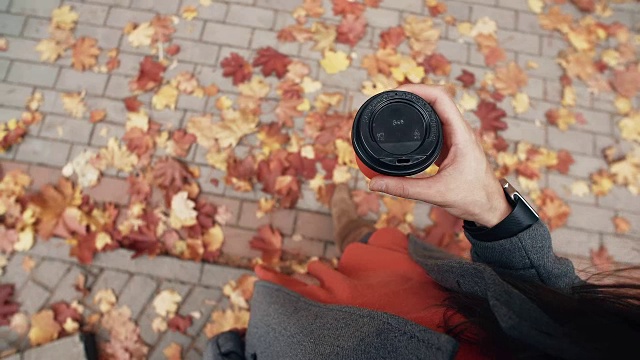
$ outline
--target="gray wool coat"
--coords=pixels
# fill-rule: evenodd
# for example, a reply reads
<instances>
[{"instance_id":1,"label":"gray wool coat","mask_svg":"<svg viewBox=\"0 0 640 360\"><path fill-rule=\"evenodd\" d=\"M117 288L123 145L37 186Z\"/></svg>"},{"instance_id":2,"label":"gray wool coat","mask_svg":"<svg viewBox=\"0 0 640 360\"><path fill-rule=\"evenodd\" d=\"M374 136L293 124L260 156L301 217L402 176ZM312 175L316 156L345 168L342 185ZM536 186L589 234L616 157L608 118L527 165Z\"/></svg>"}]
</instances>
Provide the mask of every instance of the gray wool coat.
<instances>
[{"instance_id":1,"label":"gray wool coat","mask_svg":"<svg viewBox=\"0 0 640 360\"><path fill-rule=\"evenodd\" d=\"M245 359L271 360L292 359L453 359L459 345L455 339L392 314L350 306L320 304L305 298L283 287L260 280L256 285L251 305L251 318L246 337ZM580 282L570 261L556 256L553 252L550 234L543 222L539 221L514 237L492 242L479 241L466 234L472 245L472 262L449 255L434 247L412 238L409 245L410 256L438 283L451 291L475 294L486 299L504 331L511 336L549 352L560 358L590 358L587 351L568 342L562 335L562 330L535 305L496 275L504 273L529 281L536 281L563 291ZM226 359L214 356L208 348L204 359Z\"/></svg>"}]
</instances>

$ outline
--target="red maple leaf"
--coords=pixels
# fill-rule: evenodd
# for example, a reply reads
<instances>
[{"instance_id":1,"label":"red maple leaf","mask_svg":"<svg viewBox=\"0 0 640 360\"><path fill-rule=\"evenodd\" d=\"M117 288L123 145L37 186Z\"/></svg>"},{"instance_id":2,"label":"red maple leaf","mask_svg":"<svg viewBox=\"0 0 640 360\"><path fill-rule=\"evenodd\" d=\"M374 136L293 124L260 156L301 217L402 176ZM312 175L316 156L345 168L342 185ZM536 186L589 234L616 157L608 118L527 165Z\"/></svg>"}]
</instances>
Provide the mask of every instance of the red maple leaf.
<instances>
[{"instance_id":1,"label":"red maple leaf","mask_svg":"<svg viewBox=\"0 0 640 360\"><path fill-rule=\"evenodd\" d=\"M471 72L464 69L463 68L462 73L462 74L457 77L456 76L456 80L460 81L462 84L464 88L468 88L474 85L476 80L475 75Z\"/></svg>"},{"instance_id":2,"label":"red maple leaf","mask_svg":"<svg viewBox=\"0 0 640 360\"><path fill-rule=\"evenodd\" d=\"M614 76L611 82L611 84L616 91L621 95L628 98L633 98L640 88L640 72L636 64L631 64L625 69L621 70L617 70L614 72Z\"/></svg>"},{"instance_id":3,"label":"red maple leaf","mask_svg":"<svg viewBox=\"0 0 640 360\"><path fill-rule=\"evenodd\" d=\"M180 129L173 132L171 138L173 142L174 146L174 152L176 156L182 157L186 157L192 144L194 144L196 140L196 136L190 133L187 133L184 129Z\"/></svg>"},{"instance_id":4,"label":"red maple leaf","mask_svg":"<svg viewBox=\"0 0 640 360\"><path fill-rule=\"evenodd\" d=\"M14 294L15 287L14 284L0 284L0 326L4 326L9 325L11 319L14 314L18 312L19 308L19 304L11 300Z\"/></svg>"},{"instance_id":5,"label":"red maple leaf","mask_svg":"<svg viewBox=\"0 0 640 360\"><path fill-rule=\"evenodd\" d=\"M252 67L242 56L235 52L232 52L228 57L224 58L221 62L221 66L223 69L223 77L231 77L233 80L233 85L237 85L242 83L250 79L253 71Z\"/></svg>"},{"instance_id":6,"label":"red maple leaf","mask_svg":"<svg viewBox=\"0 0 640 360\"><path fill-rule=\"evenodd\" d=\"M131 96L129 97L128 97L123 100L127 111L130 112L138 112L143 103L138 100L136 96Z\"/></svg>"},{"instance_id":7,"label":"red maple leaf","mask_svg":"<svg viewBox=\"0 0 640 360\"><path fill-rule=\"evenodd\" d=\"M176 314L167 322L168 328L172 330L177 332L186 333L186 331L192 324L193 319L191 315L184 316Z\"/></svg>"},{"instance_id":8,"label":"red maple leaf","mask_svg":"<svg viewBox=\"0 0 640 360\"><path fill-rule=\"evenodd\" d=\"M227 175L225 180L227 184L231 185L236 181L241 181L249 183L247 184L252 184L256 175L256 163L255 159L251 154L243 159L239 159L234 155L230 155L227 161Z\"/></svg>"},{"instance_id":9,"label":"red maple leaf","mask_svg":"<svg viewBox=\"0 0 640 360\"><path fill-rule=\"evenodd\" d=\"M165 49L165 53L170 56L174 56L180 53L181 49L180 45L176 44L172 44Z\"/></svg>"},{"instance_id":10,"label":"red maple leaf","mask_svg":"<svg viewBox=\"0 0 640 360\"><path fill-rule=\"evenodd\" d=\"M427 73L432 73L439 76L446 76L450 74L451 68L451 64L448 59L441 54L435 53L425 58L422 64Z\"/></svg>"},{"instance_id":11,"label":"red maple leaf","mask_svg":"<svg viewBox=\"0 0 640 360\"><path fill-rule=\"evenodd\" d=\"M596 4L595 0L571 0L571 1L580 11L588 13L592 13L594 12L596 8Z\"/></svg>"},{"instance_id":12,"label":"red maple leaf","mask_svg":"<svg viewBox=\"0 0 640 360\"><path fill-rule=\"evenodd\" d=\"M153 60L152 56L145 56L143 60L140 64L139 73L136 79L130 81L129 85L132 92L140 91L145 92L153 89L162 83L164 74L166 67L161 63Z\"/></svg>"},{"instance_id":13,"label":"red maple leaf","mask_svg":"<svg viewBox=\"0 0 640 360\"><path fill-rule=\"evenodd\" d=\"M406 35L401 25L396 27L388 28L388 29L380 33L380 39L379 48L391 48L395 49L399 45L406 39Z\"/></svg>"},{"instance_id":14,"label":"red maple leaf","mask_svg":"<svg viewBox=\"0 0 640 360\"><path fill-rule=\"evenodd\" d=\"M267 264L276 264L280 259L282 252L283 239L281 233L270 225L263 225L258 230L258 234L254 236L250 243L251 248L262 252L262 260Z\"/></svg>"},{"instance_id":15,"label":"red maple leaf","mask_svg":"<svg viewBox=\"0 0 640 360\"><path fill-rule=\"evenodd\" d=\"M337 29L337 34L336 41L340 43L344 43L353 47L365 36L367 22L364 16L356 16L352 14L348 14L342 18L342 20Z\"/></svg>"},{"instance_id":16,"label":"red maple leaf","mask_svg":"<svg viewBox=\"0 0 640 360\"><path fill-rule=\"evenodd\" d=\"M57 322L62 326L68 318L70 318L79 323L82 319L82 315L73 307L71 307L67 302L61 301L50 305L50 307L53 311L55 320Z\"/></svg>"},{"instance_id":17,"label":"red maple leaf","mask_svg":"<svg viewBox=\"0 0 640 360\"><path fill-rule=\"evenodd\" d=\"M275 73L276 77L281 78L287 73L287 68L291 61L291 60L288 56L281 53L269 46L262 48L257 51L257 55L253 62L253 66L258 67L262 67L261 72L265 77Z\"/></svg>"},{"instance_id":18,"label":"red maple leaf","mask_svg":"<svg viewBox=\"0 0 640 360\"><path fill-rule=\"evenodd\" d=\"M508 125L502 119L506 116L506 112L498 107L497 107L496 103L484 100L482 100L478 105L474 113L481 121L481 131L493 132L507 129Z\"/></svg>"},{"instance_id":19,"label":"red maple leaf","mask_svg":"<svg viewBox=\"0 0 640 360\"><path fill-rule=\"evenodd\" d=\"M436 206L432 206L430 213L430 217L434 224L430 226L425 230L425 241L441 248L451 253L462 256L468 256L470 245L462 235L461 237L463 221L460 219L450 214L445 210Z\"/></svg>"},{"instance_id":20,"label":"red maple leaf","mask_svg":"<svg viewBox=\"0 0 640 360\"><path fill-rule=\"evenodd\" d=\"M152 36L152 43L160 42L164 43L169 41L171 39L171 35L176 31L174 26L174 22L171 16L157 15L151 20L151 25L154 29L154 33Z\"/></svg>"},{"instance_id":21,"label":"red maple leaf","mask_svg":"<svg viewBox=\"0 0 640 360\"><path fill-rule=\"evenodd\" d=\"M558 163L550 168L550 169L554 169L563 174L567 174L571 165L575 162L575 161L570 152L566 150L562 150L558 151L557 158L558 156Z\"/></svg>"},{"instance_id":22,"label":"red maple leaf","mask_svg":"<svg viewBox=\"0 0 640 360\"><path fill-rule=\"evenodd\" d=\"M345 16L349 14L358 16L362 15L365 9L365 5L361 3L355 1L349 0L332 0L333 4L333 11L334 15L340 15Z\"/></svg>"}]
</instances>

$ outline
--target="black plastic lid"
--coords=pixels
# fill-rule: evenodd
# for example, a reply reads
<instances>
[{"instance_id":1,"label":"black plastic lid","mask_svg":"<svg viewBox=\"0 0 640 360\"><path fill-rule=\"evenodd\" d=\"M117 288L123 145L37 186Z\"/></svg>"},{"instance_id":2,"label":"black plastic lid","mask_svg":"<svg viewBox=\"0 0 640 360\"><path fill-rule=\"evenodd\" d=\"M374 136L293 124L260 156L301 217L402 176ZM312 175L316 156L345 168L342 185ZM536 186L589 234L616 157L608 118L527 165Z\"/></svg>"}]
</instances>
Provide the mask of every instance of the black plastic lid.
<instances>
[{"instance_id":1,"label":"black plastic lid","mask_svg":"<svg viewBox=\"0 0 640 360\"><path fill-rule=\"evenodd\" d=\"M394 90L380 93L367 100L361 107L355 117L352 132L352 142L356 154L367 167L380 174L395 176L409 176L422 172L435 162L440 153L443 141L442 128L439 117L433 109L424 99L410 92Z\"/></svg>"}]
</instances>

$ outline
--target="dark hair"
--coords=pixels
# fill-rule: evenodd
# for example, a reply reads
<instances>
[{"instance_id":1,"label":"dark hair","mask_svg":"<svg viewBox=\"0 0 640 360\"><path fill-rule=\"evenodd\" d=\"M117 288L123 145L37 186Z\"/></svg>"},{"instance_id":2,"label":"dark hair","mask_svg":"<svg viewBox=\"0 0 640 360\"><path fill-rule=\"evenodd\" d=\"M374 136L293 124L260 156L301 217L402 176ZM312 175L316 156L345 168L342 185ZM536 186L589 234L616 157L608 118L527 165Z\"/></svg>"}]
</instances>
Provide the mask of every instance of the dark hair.
<instances>
[{"instance_id":1,"label":"dark hair","mask_svg":"<svg viewBox=\"0 0 640 360\"><path fill-rule=\"evenodd\" d=\"M568 340L575 344L585 344L593 358L613 359L626 357L637 352L640 335L640 283L627 276L632 270L640 270L640 267L633 267L593 275L584 282L571 288L568 292L563 292L538 282L527 282L515 277L502 274L501 279L517 290L535 304L550 318L562 327ZM558 359L544 350L508 336L501 328L486 299L473 295L452 292L445 302L445 326L447 333L461 342L481 343L491 349L491 354L497 358L506 359ZM464 322L454 323L455 313L465 316ZM482 338L478 338L478 331L470 330L481 329Z\"/></svg>"}]
</instances>

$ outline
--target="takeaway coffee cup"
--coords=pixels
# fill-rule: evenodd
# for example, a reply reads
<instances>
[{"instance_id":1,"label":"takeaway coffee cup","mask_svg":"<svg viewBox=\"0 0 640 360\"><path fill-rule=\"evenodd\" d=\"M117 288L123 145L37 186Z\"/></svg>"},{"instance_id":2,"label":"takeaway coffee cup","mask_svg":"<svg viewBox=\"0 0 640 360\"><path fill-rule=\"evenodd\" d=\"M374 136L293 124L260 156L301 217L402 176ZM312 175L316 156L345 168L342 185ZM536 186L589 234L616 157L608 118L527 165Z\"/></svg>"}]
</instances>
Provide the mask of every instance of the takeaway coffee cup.
<instances>
[{"instance_id":1,"label":"takeaway coffee cup","mask_svg":"<svg viewBox=\"0 0 640 360\"><path fill-rule=\"evenodd\" d=\"M355 117L352 130L352 141L357 163L364 175L370 178L379 174L394 176L409 176L417 174L423 171L436 161L440 153L443 141L442 124L434 109L425 100L410 92L393 90L380 93L367 100L361 107Z\"/></svg>"}]
</instances>

